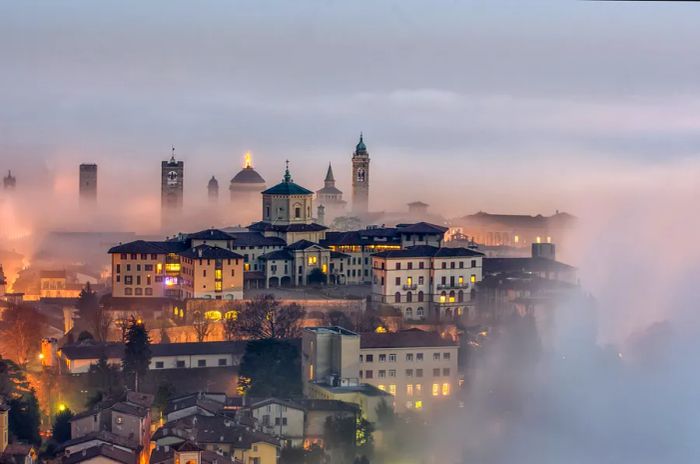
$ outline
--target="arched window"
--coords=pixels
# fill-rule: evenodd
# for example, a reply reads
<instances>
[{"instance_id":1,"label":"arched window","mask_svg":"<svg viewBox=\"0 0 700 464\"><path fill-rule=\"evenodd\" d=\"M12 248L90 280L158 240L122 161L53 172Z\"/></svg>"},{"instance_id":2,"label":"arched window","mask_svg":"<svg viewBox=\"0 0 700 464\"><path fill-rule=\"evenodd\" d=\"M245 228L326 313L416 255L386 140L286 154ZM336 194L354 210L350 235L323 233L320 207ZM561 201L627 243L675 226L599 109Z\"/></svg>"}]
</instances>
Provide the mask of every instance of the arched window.
<instances>
[{"instance_id":1,"label":"arched window","mask_svg":"<svg viewBox=\"0 0 700 464\"><path fill-rule=\"evenodd\" d=\"M453 291L450 291L449 298L449 302L455 302L455 297L456 297L454 289Z\"/></svg>"},{"instance_id":2,"label":"arched window","mask_svg":"<svg viewBox=\"0 0 700 464\"><path fill-rule=\"evenodd\" d=\"M464 293L461 289L458 293L458 302L463 302L464 298Z\"/></svg>"},{"instance_id":3,"label":"arched window","mask_svg":"<svg viewBox=\"0 0 700 464\"><path fill-rule=\"evenodd\" d=\"M416 311L416 316L421 318L424 317L424 311L423 307L418 307Z\"/></svg>"},{"instance_id":4,"label":"arched window","mask_svg":"<svg viewBox=\"0 0 700 464\"><path fill-rule=\"evenodd\" d=\"M365 171L363 168L359 168L357 171L357 181L360 182L364 182L365 180Z\"/></svg>"},{"instance_id":5,"label":"arched window","mask_svg":"<svg viewBox=\"0 0 700 464\"><path fill-rule=\"evenodd\" d=\"M410 292L407 292L406 299L407 302L412 302L412 292L408 291Z\"/></svg>"},{"instance_id":6,"label":"arched window","mask_svg":"<svg viewBox=\"0 0 700 464\"><path fill-rule=\"evenodd\" d=\"M411 318L413 317L413 312L412 308L408 307L405 312L405 317L410 319Z\"/></svg>"},{"instance_id":7,"label":"arched window","mask_svg":"<svg viewBox=\"0 0 700 464\"><path fill-rule=\"evenodd\" d=\"M418 294L418 302L423 302L424 300L424 295L423 291L419 291Z\"/></svg>"},{"instance_id":8,"label":"arched window","mask_svg":"<svg viewBox=\"0 0 700 464\"><path fill-rule=\"evenodd\" d=\"M395 295L395 301L396 303L400 303L401 301L401 296L400 292L396 292Z\"/></svg>"},{"instance_id":9,"label":"arched window","mask_svg":"<svg viewBox=\"0 0 700 464\"><path fill-rule=\"evenodd\" d=\"M447 300L447 295L445 291L442 291L440 295L439 302L441 303L445 303Z\"/></svg>"}]
</instances>

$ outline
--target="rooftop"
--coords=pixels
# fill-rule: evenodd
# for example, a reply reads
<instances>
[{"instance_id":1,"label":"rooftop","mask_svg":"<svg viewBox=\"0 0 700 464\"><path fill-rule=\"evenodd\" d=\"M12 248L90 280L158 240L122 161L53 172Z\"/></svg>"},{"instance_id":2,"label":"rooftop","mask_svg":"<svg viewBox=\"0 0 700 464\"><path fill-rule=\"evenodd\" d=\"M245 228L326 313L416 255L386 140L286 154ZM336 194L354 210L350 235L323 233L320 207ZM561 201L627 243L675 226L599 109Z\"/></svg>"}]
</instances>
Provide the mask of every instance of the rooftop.
<instances>
[{"instance_id":1,"label":"rooftop","mask_svg":"<svg viewBox=\"0 0 700 464\"><path fill-rule=\"evenodd\" d=\"M243 354L247 343L246 341L219 341L215 342L197 342L177 343L151 344L150 346L152 357L221 354ZM107 343L91 343L66 345L61 348L62 355L69 359L99 359L103 352L108 359L122 358L124 347L123 343L113 342Z\"/></svg>"},{"instance_id":2,"label":"rooftop","mask_svg":"<svg viewBox=\"0 0 700 464\"><path fill-rule=\"evenodd\" d=\"M417 329L411 329L392 333L378 333L370 332L361 334L360 343L361 349L390 348L438 347L452 346L457 347L458 343L452 340L442 338L438 332L428 332Z\"/></svg>"},{"instance_id":3,"label":"rooftop","mask_svg":"<svg viewBox=\"0 0 700 464\"><path fill-rule=\"evenodd\" d=\"M468 248L436 247L425 245L420 245L398 250L388 250L374 254L375 257L384 258L447 258L470 257L483 257L484 254Z\"/></svg>"},{"instance_id":4,"label":"rooftop","mask_svg":"<svg viewBox=\"0 0 700 464\"><path fill-rule=\"evenodd\" d=\"M62 464L76 464L84 461L93 460L96 458L101 457L124 464L136 464L139 456L135 453L127 451L109 444L101 444L80 450L70 454L62 460Z\"/></svg>"},{"instance_id":5,"label":"rooftop","mask_svg":"<svg viewBox=\"0 0 700 464\"><path fill-rule=\"evenodd\" d=\"M231 184L261 184L262 187L265 183L265 181L259 173L251 166L247 166L237 173L231 180Z\"/></svg>"},{"instance_id":6,"label":"rooftop","mask_svg":"<svg viewBox=\"0 0 700 464\"><path fill-rule=\"evenodd\" d=\"M337 326L322 326L318 327L308 327L303 330L307 331L322 334L336 334L350 336L358 336L358 334L354 332L344 328Z\"/></svg>"},{"instance_id":7,"label":"rooftop","mask_svg":"<svg viewBox=\"0 0 700 464\"><path fill-rule=\"evenodd\" d=\"M239 254L224 248L203 244L191 249L179 253L179 255L187 258L198 259L243 259L243 256Z\"/></svg>"}]
</instances>

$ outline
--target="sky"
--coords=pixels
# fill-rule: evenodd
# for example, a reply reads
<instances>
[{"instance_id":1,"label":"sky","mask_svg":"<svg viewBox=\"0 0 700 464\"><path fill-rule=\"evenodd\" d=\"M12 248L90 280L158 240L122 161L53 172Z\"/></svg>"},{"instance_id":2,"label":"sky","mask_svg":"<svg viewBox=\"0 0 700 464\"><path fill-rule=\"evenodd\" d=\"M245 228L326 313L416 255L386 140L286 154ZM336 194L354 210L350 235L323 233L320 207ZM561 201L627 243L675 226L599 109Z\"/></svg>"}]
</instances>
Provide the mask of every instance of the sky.
<instances>
[{"instance_id":1,"label":"sky","mask_svg":"<svg viewBox=\"0 0 700 464\"><path fill-rule=\"evenodd\" d=\"M78 163L97 162L100 166L100 192L112 199L158 203L160 161L169 157L171 144L186 164L186 196L193 203L205 198L207 180L214 174L223 186L238 171L245 151L251 151L256 166L270 185L281 178L285 159L289 159L294 180L314 190L321 187L328 162L333 162L339 186L349 197L350 157L360 131L364 132L372 160L373 209L401 211L410 200L431 202L435 211L452 217L477 211L551 213L556 209L577 212L589 190L614 193L619 178L654 177L658 169L697 172L700 114L697 44L700 38L691 3L490 0L362 2L188 1L38 1L0 2L0 170L14 170L22 184L76 201Z\"/></svg>"}]
</instances>

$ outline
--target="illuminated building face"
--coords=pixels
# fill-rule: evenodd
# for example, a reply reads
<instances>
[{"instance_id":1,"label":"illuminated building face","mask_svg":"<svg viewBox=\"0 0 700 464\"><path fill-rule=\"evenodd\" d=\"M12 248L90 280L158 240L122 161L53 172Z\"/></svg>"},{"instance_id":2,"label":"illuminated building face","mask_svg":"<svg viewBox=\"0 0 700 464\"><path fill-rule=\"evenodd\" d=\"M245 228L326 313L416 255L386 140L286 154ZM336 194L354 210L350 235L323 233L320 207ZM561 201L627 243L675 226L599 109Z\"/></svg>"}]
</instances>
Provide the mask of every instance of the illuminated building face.
<instances>
[{"instance_id":1,"label":"illuminated building face","mask_svg":"<svg viewBox=\"0 0 700 464\"><path fill-rule=\"evenodd\" d=\"M177 277L165 277L164 282L167 287L171 287L177 285Z\"/></svg>"}]
</instances>

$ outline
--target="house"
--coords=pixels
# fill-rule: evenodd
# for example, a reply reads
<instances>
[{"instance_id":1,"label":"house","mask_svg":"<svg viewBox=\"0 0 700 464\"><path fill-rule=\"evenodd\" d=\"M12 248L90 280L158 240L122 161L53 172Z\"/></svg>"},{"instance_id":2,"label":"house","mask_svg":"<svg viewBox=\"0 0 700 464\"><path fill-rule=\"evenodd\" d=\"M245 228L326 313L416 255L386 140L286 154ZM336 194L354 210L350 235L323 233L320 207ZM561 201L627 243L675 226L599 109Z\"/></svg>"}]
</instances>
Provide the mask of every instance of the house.
<instances>
[{"instance_id":1,"label":"house","mask_svg":"<svg viewBox=\"0 0 700 464\"><path fill-rule=\"evenodd\" d=\"M6 446L3 452L0 456L0 463L5 464L36 464L38 461L38 454L36 449L31 445L19 443L11 443Z\"/></svg>"},{"instance_id":2,"label":"house","mask_svg":"<svg viewBox=\"0 0 700 464\"><path fill-rule=\"evenodd\" d=\"M83 449L77 452L65 455L61 461L61 464L76 464L80 463L103 464L138 464L138 455L133 452L108 444L100 444L87 448Z\"/></svg>"}]
</instances>

